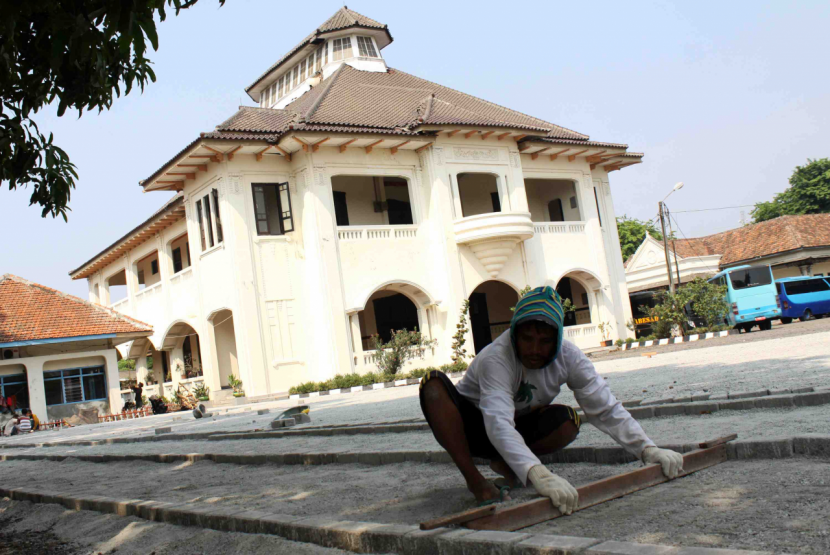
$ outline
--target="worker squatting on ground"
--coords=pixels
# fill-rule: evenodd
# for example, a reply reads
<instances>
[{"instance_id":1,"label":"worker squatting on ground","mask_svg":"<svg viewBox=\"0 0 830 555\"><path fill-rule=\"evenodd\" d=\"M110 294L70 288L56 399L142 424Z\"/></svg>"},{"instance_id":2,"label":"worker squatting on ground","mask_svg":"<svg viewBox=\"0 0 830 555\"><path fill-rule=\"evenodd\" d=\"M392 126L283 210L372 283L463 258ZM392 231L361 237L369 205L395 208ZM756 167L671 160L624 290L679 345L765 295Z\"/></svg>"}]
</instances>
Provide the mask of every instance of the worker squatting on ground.
<instances>
[{"instance_id":1,"label":"worker squatting on ground","mask_svg":"<svg viewBox=\"0 0 830 555\"><path fill-rule=\"evenodd\" d=\"M420 386L421 408L437 440L448 452L466 480L468 488L482 505L505 499L510 487L530 481L540 495L549 497L561 513L570 514L578 505L578 493L570 483L549 471L537 457L563 449L577 437L581 419L572 407L550 403L558 396L562 383L570 388L589 422L607 434L645 463L660 463L667 478L675 478L682 470L683 457L674 451L657 448L639 424L613 395L604 380L581 350L562 338L563 311L559 295L550 287L539 287L524 295L516 306L508 334L504 333L477 355L456 388L442 372L432 372L424 377ZM500 489L485 479L474 464L473 457L489 459L491 469L505 478Z\"/></svg>"}]
</instances>

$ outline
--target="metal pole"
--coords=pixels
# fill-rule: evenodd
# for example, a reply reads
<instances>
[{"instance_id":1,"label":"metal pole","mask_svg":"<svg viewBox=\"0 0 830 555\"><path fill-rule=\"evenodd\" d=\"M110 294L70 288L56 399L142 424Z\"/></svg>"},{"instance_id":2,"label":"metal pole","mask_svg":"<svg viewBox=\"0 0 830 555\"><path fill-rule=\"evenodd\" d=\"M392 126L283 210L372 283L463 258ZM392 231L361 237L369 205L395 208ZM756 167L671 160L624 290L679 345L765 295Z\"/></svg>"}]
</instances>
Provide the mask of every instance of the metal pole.
<instances>
[{"instance_id":1,"label":"metal pole","mask_svg":"<svg viewBox=\"0 0 830 555\"><path fill-rule=\"evenodd\" d=\"M675 238L671 224L670 212L667 206L664 205L665 210L668 217L668 224L669 234L671 235L672 247L674 258L676 274L676 281L677 287L680 287L681 283L679 268L678 257L676 249L676 245Z\"/></svg>"},{"instance_id":2,"label":"metal pole","mask_svg":"<svg viewBox=\"0 0 830 555\"><path fill-rule=\"evenodd\" d=\"M662 201L658 203L662 232L666 266L670 292L675 293L675 286L673 280L668 245L664 212L664 205Z\"/></svg>"}]
</instances>

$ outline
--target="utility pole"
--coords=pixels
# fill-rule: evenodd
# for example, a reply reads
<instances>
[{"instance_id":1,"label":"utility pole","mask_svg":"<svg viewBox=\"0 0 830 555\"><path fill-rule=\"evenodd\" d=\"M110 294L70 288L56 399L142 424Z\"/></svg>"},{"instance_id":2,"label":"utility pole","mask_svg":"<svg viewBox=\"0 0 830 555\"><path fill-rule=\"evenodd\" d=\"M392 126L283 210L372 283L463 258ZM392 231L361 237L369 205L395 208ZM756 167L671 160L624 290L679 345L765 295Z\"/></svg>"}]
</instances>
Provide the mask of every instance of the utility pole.
<instances>
[{"instance_id":1,"label":"utility pole","mask_svg":"<svg viewBox=\"0 0 830 555\"><path fill-rule=\"evenodd\" d=\"M673 295L675 291L675 287L673 279L673 273L671 267L667 236L663 202L662 201L658 203L662 232L666 266L670 291Z\"/></svg>"},{"instance_id":2,"label":"utility pole","mask_svg":"<svg viewBox=\"0 0 830 555\"><path fill-rule=\"evenodd\" d=\"M668 224L669 234L671 237L672 250L673 254L676 273L676 284L679 289L681 284L681 280L679 268L678 257L676 247L675 237L671 223L671 219L670 212L667 206L665 204L664 207L665 211L668 218Z\"/></svg>"}]
</instances>

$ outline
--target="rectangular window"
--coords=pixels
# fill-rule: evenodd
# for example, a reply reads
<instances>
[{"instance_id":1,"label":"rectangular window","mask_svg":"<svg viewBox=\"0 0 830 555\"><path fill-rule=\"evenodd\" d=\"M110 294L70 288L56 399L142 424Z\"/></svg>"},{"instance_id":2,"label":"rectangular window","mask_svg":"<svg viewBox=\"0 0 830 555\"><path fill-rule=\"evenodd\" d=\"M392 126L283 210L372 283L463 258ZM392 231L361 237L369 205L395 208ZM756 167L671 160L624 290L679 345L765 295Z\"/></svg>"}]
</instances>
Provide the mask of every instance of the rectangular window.
<instances>
[{"instance_id":1,"label":"rectangular window","mask_svg":"<svg viewBox=\"0 0 830 555\"><path fill-rule=\"evenodd\" d=\"M106 383L103 367L87 368L44 372L44 386L47 406L103 399L107 398Z\"/></svg>"},{"instance_id":2,"label":"rectangular window","mask_svg":"<svg viewBox=\"0 0 830 555\"><path fill-rule=\"evenodd\" d=\"M277 184L252 184L257 235L281 235L294 230L290 194L287 182Z\"/></svg>"},{"instance_id":3,"label":"rectangular window","mask_svg":"<svg viewBox=\"0 0 830 555\"><path fill-rule=\"evenodd\" d=\"M278 86L278 97L281 98L284 96L285 92L285 75L284 75L279 79Z\"/></svg>"},{"instance_id":4,"label":"rectangular window","mask_svg":"<svg viewBox=\"0 0 830 555\"><path fill-rule=\"evenodd\" d=\"M322 67L322 63L323 51L325 49L325 45L319 49L316 53L315 62L316 60L315 68L315 72L316 72L320 71Z\"/></svg>"},{"instance_id":5,"label":"rectangular window","mask_svg":"<svg viewBox=\"0 0 830 555\"><path fill-rule=\"evenodd\" d=\"M819 278L819 279L802 280L785 283L785 290L788 295L796 295L814 293L820 293L827 292L830 288L824 280Z\"/></svg>"},{"instance_id":6,"label":"rectangular window","mask_svg":"<svg viewBox=\"0 0 830 555\"><path fill-rule=\"evenodd\" d=\"M749 268L739 269L729 272L729 276L732 283L732 289L737 290L772 284L772 275L769 267L751 267Z\"/></svg>"},{"instance_id":7,"label":"rectangular window","mask_svg":"<svg viewBox=\"0 0 830 555\"><path fill-rule=\"evenodd\" d=\"M351 38L349 37L338 39L334 39L333 44L333 52L332 59L335 61L351 57L352 55L352 51Z\"/></svg>"},{"instance_id":8,"label":"rectangular window","mask_svg":"<svg viewBox=\"0 0 830 555\"><path fill-rule=\"evenodd\" d=\"M300 73L299 82L300 82L304 81L306 77L307 67L307 60L303 60L299 65L300 69Z\"/></svg>"},{"instance_id":9,"label":"rectangular window","mask_svg":"<svg viewBox=\"0 0 830 555\"><path fill-rule=\"evenodd\" d=\"M174 274L182 271L183 267L181 248L179 247L172 250L172 255L174 270Z\"/></svg>"},{"instance_id":10,"label":"rectangular window","mask_svg":"<svg viewBox=\"0 0 830 555\"><path fill-rule=\"evenodd\" d=\"M202 251L206 250L205 232L204 228L203 217L203 212L202 207L201 200L197 200L196 203L197 215L200 231L201 245Z\"/></svg>"},{"instance_id":11,"label":"rectangular window","mask_svg":"<svg viewBox=\"0 0 830 555\"><path fill-rule=\"evenodd\" d=\"M346 197L346 192L340 191L333 191L333 197L335 212L337 226L349 226L349 221Z\"/></svg>"},{"instance_id":12,"label":"rectangular window","mask_svg":"<svg viewBox=\"0 0 830 555\"><path fill-rule=\"evenodd\" d=\"M598 188L594 187L594 193L596 205L599 221L600 227L602 227L602 219L600 207L599 202L599 198L598 194L597 189Z\"/></svg>"},{"instance_id":13,"label":"rectangular window","mask_svg":"<svg viewBox=\"0 0 830 555\"><path fill-rule=\"evenodd\" d=\"M154 275L158 274L159 272L158 260L152 260L151 263L151 274Z\"/></svg>"},{"instance_id":14,"label":"rectangular window","mask_svg":"<svg viewBox=\"0 0 830 555\"><path fill-rule=\"evenodd\" d=\"M300 83L299 79L300 71L299 64L293 68L293 87L297 87Z\"/></svg>"},{"instance_id":15,"label":"rectangular window","mask_svg":"<svg viewBox=\"0 0 830 555\"><path fill-rule=\"evenodd\" d=\"M493 212L501 212L499 193L495 192L491 192L493 193L490 193L491 197L491 201L493 209Z\"/></svg>"},{"instance_id":16,"label":"rectangular window","mask_svg":"<svg viewBox=\"0 0 830 555\"><path fill-rule=\"evenodd\" d=\"M324 57L323 61L324 65L329 63L329 59L329 42L325 43L323 47L324 53Z\"/></svg>"},{"instance_id":17,"label":"rectangular window","mask_svg":"<svg viewBox=\"0 0 830 555\"><path fill-rule=\"evenodd\" d=\"M209 195L205 195L203 198L205 217L206 222L205 223L207 231L208 237L209 246L212 247L215 245L214 236L212 225L212 219L211 212Z\"/></svg>"},{"instance_id":18,"label":"rectangular window","mask_svg":"<svg viewBox=\"0 0 830 555\"><path fill-rule=\"evenodd\" d=\"M223 233L219 210L218 191L217 189L213 189L212 192L214 213L216 225L216 234L218 243L223 243Z\"/></svg>"},{"instance_id":19,"label":"rectangular window","mask_svg":"<svg viewBox=\"0 0 830 555\"><path fill-rule=\"evenodd\" d=\"M369 37L358 36L357 39L359 54L362 57L366 57L377 58L378 55L371 38Z\"/></svg>"}]
</instances>

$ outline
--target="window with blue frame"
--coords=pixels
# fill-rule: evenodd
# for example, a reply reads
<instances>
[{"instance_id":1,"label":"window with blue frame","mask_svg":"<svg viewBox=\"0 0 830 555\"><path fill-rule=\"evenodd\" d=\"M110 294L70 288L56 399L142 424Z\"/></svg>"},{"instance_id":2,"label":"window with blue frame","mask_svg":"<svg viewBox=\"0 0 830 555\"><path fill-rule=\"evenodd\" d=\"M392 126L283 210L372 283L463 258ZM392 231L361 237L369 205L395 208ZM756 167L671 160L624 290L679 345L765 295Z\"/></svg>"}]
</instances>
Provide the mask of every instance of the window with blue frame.
<instances>
[{"instance_id":1,"label":"window with blue frame","mask_svg":"<svg viewBox=\"0 0 830 555\"><path fill-rule=\"evenodd\" d=\"M64 370L44 372L44 383L47 406L106 399L107 395L105 375L103 367L93 367L89 368L79 368Z\"/></svg>"},{"instance_id":2,"label":"window with blue frame","mask_svg":"<svg viewBox=\"0 0 830 555\"><path fill-rule=\"evenodd\" d=\"M23 395L28 399L28 388L26 376L25 374L17 374L15 375L10 375L0 376L0 394L3 397L18 396Z\"/></svg>"}]
</instances>

